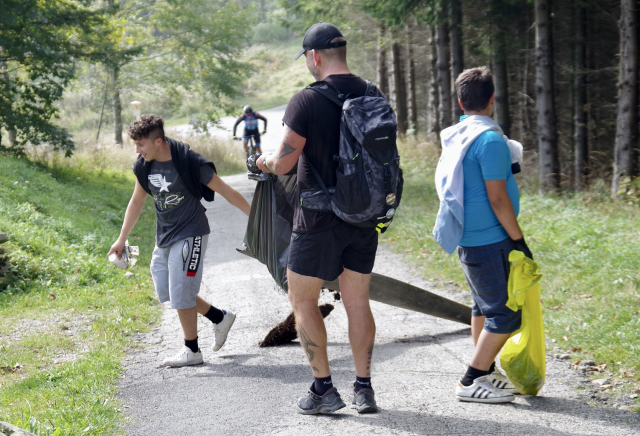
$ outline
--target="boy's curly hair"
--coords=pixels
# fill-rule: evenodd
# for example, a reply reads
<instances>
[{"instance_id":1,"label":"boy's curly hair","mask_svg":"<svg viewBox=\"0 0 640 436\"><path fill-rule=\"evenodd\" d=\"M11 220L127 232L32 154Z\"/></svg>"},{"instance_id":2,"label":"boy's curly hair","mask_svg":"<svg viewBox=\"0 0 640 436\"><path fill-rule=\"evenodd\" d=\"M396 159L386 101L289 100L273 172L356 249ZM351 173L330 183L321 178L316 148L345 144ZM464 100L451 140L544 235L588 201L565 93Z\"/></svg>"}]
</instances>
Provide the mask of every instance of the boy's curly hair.
<instances>
[{"instance_id":1,"label":"boy's curly hair","mask_svg":"<svg viewBox=\"0 0 640 436\"><path fill-rule=\"evenodd\" d=\"M128 129L128 134L131 139L136 140L147 138L154 140L159 137L165 140L164 127L164 122L162 118L154 114L145 114L140 117L141 118L131 123Z\"/></svg>"}]
</instances>

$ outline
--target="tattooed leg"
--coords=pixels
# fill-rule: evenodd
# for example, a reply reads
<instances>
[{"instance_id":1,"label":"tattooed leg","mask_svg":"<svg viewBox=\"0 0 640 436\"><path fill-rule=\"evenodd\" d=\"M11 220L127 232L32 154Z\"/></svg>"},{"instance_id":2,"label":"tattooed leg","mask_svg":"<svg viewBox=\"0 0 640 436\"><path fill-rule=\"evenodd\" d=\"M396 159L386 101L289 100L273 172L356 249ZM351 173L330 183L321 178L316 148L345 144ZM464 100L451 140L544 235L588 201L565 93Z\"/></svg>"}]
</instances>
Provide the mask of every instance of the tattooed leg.
<instances>
[{"instance_id":1,"label":"tattooed leg","mask_svg":"<svg viewBox=\"0 0 640 436\"><path fill-rule=\"evenodd\" d=\"M373 352L374 342L372 341L367 352L368 357L367 360L367 366L366 368L367 372L366 377L371 377L371 366L372 356Z\"/></svg>"},{"instance_id":2,"label":"tattooed leg","mask_svg":"<svg viewBox=\"0 0 640 436\"><path fill-rule=\"evenodd\" d=\"M369 303L369 295L368 291L369 287L370 275L357 273L346 268L339 278L340 282L341 296L348 316L349 332L349 337L356 370L356 375L360 377L371 377L371 369L376 327Z\"/></svg>"},{"instance_id":3,"label":"tattooed leg","mask_svg":"<svg viewBox=\"0 0 640 436\"><path fill-rule=\"evenodd\" d=\"M292 304L296 320L296 328L301 346L306 355L313 373L314 377L326 377L330 375L326 344L327 340L324 322L318 304L322 280L315 278L299 275L289 270L287 273L289 290L289 297Z\"/></svg>"},{"instance_id":4,"label":"tattooed leg","mask_svg":"<svg viewBox=\"0 0 640 436\"><path fill-rule=\"evenodd\" d=\"M312 346L317 349L318 346L309 338L304 329L300 324L297 327L298 336L300 340L300 343L303 349L306 353L309 361L312 365L316 353L312 350Z\"/></svg>"}]
</instances>

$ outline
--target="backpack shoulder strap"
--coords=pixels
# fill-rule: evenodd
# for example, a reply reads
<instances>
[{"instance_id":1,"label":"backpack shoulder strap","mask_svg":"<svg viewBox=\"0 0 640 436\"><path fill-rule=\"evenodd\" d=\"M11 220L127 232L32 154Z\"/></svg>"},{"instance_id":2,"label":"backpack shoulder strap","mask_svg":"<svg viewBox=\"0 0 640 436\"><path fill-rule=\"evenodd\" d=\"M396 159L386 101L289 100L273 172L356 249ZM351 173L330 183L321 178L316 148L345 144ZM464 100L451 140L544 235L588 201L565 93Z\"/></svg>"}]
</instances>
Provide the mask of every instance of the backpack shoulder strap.
<instances>
[{"instance_id":1,"label":"backpack shoulder strap","mask_svg":"<svg viewBox=\"0 0 640 436\"><path fill-rule=\"evenodd\" d=\"M341 108L343 105L347 95L342 94L335 86L328 82L324 81L317 81L307 86L306 89L310 89L319 93L327 98L333 102Z\"/></svg>"},{"instance_id":2,"label":"backpack shoulder strap","mask_svg":"<svg viewBox=\"0 0 640 436\"><path fill-rule=\"evenodd\" d=\"M365 96L369 96L374 97L378 96L378 90L376 86L371 82L367 80L366 79L367 88L366 86Z\"/></svg>"},{"instance_id":3,"label":"backpack shoulder strap","mask_svg":"<svg viewBox=\"0 0 640 436\"><path fill-rule=\"evenodd\" d=\"M140 155L131 167L138 181L141 186L147 193L147 194L151 195L151 192L148 187L148 177L150 169L150 164L144 161L144 160Z\"/></svg>"},{"instance_id":4,"label":"backpack shoulder strap","mask_svg":"<svg viewBox=\"0 0 640 436\"><path fill-rule=\"evenodd\" d=\"M323 192L324 192L327 197L330 202L331 200L331 195L328 189L322 180L319 174L313 165L308 161L307 162L308 166L309 166L313 173Z\"/></svg>"}]
</instances>

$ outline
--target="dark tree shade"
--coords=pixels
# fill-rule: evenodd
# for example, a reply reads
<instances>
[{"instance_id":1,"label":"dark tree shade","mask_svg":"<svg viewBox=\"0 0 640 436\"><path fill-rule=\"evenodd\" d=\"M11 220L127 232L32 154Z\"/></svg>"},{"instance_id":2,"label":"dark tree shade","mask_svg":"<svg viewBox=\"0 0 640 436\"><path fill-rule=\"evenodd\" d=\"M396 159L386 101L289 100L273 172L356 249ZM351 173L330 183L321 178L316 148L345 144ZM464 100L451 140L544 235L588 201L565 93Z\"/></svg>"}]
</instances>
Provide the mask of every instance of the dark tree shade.
<instances>
[{"instance_id":1,"label":"dark tree shade","mask_svg":"<svg viewBox=\"0 0 640 436\"><path fill-rule=\"evenodd\" d=\"M635 0L621 0L620 29L620 59L618 89L618 98L614 162L614 170L612 184L612 196L615 197L619 195L620 184L623 178L636 176L635 171L637 167L634 162L634 148L637 147L638 97L638 38L636 9L637 5Z\"/></svg>"},{"instance_id":2,"label":"dark tree shade","mask_svg":"<svg viewBox=\"0 0 640 436\"><path fill-rule=\"evenodd\" d=\"M559 163L557 129L554 86L553 59L551 0L535 0L536 31L536 97L538 136L539 168L540 192L548 192L559 188Z\"/></svg>"}]
</instances>

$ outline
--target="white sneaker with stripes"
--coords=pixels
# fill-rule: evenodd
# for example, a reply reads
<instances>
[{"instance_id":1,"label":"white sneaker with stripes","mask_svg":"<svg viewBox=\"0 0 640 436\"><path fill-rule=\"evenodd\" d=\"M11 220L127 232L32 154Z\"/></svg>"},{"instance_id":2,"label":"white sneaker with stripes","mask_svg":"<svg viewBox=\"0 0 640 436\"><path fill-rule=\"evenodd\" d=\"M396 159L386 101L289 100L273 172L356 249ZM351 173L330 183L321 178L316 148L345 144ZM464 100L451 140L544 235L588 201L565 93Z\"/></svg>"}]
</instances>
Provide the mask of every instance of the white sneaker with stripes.
<instances>
[{"instance_id":1,"label":"white sneaker with stripes","mask_svg":"<svg viewBox=\"0 0 640 436\"><path fill-rule=\"evenodd\" d=\"M513 394L519 394L517 390L514 385L510 382L506 376L504 375L496 368L494 371L486 376L489 381L496 387L501 390Z\"/></svg>"},{"instance_id":2,"label":"white sneaker with stripes","mask_svg":"<svg viewBox=\"0 0 640 436\"><path fill-rule=\"evenodd\" d=\"M515 398L513 394L504 391L494 386L488 378L488 376L483 376L475 379L472 385L468 386L463 386L459 381L456 387L456 398L460 401L486 403L501 403L513 401Z\"/></svg>"}]
</instances>

